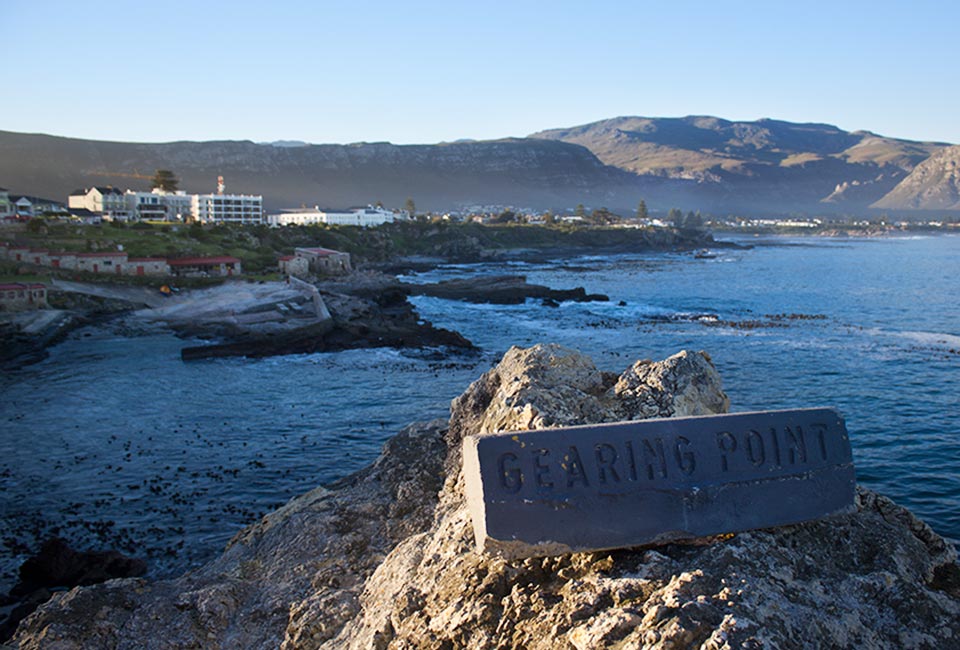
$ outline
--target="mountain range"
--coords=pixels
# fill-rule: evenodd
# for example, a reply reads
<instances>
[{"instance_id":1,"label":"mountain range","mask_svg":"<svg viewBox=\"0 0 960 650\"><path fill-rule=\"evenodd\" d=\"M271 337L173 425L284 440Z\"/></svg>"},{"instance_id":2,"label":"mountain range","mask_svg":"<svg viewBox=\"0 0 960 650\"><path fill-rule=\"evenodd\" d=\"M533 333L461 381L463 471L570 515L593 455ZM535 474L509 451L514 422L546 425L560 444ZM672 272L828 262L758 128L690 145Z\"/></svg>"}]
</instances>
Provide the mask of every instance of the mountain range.
<instances>
[{"instance_id":1,"label":"mountain range","mask_svg":"<svg viewBox=\"0 0 960 650\"><path fill-rule=\"evenodd\" d=\"M682 118L621 117L571 128L550 130L532 134L531 138L558 140L585 146L604 163L638 175L691 180L716 203L737 210L794 210L815 212L858 211L867 209L898 187L918 165L948 146L943 143L909 141L885 137L865 131L847 132L828 124L795 123L766 119L750 122L732 122L714 117L694 116ZM923 209L929 207L923 199L910 204L904 199L886 202L888 209Z\"/></svg>"},{"instance_id":2,"label":"mountain range","mask_svg":"<svg viewBox=\"0 0 960 650\"><path fill-rule=\"evenodd\" d=\"M730 121L704 115L681 118L620 117L575 127L541 131L524 138L417 145L374 143L312 145L293 140L259 144L248 141L175 142L154 144L99 141L0 131L0 184L12 192L64 200L71 190L97 185L146 189L154 169L172 169L181 180L181 189L193 192L214 192L218 175L225 176L228 191L262 194L268 211L305 206L340 207L379 201L398 207L412 196L420 209L443 210L489 205L568 209L579 203L630 214L642 198L654 211L676 207L713 213L772 214L860 214L960 209L960 146L895 139L863 131L848 132L831 125L794 123L774 120Z\"/></svg>"}]
</instances>

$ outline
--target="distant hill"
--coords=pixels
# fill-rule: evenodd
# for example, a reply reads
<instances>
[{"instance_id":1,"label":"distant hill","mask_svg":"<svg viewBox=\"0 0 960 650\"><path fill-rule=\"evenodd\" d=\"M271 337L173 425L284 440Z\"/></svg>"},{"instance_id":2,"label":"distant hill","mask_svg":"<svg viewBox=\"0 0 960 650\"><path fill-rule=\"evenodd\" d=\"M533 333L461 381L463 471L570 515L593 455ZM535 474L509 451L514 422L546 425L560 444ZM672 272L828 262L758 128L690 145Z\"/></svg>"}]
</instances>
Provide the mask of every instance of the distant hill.
<instances>
[{"instance_id":1,"label":"distant hill","mask_svg":"<svg viewBox=\"0 0 960 650\"><path fill-rule=\"evenodd\" d=\"M829 124L806 124L763 119L753 122L733 122L705 115L677 118L620 117L574 127L541 131L529 137L579 144L589 149L604 163L638 175L692 180L705 186L706 193L722 203L748 203L758 207L793 206L799 209L864 208L892 190L916 165L944 147L945 143L915 142L884 137L865 131L847 132Z\"/></svg>"},{"instance_id":2,"label":"distant hill","mask_svg":"<svg viewBox=\"0 0 960 650\"><path fill-rule=\"evenodd\" d=\"M925 210L960 210L960 145L942 149L915 167L911 173L890 192L873 205L877 208L900 210L920 209Z\"/></svg>"},{"instance_id":3,"label":"distant hill","mask_svg":"<svg viewBox=\"0 0 960 650\"><path fill-rule=\"evenodd\" d=\"M147 189L149 181L135 176L149 176L158 168L172 169L181 180L180 188L193 192L214 192L218 175L224 175L228 192L262 193L268 210L315 205L338 207L383 201L386 205L400 207L411 196L420 209L442 210L464 205L505 204L554 208L585 204L634 206L645 187L631 175L602 163L584 147L560 142L520 139L428 145L393 145L388 143L282 146L241 141L183 142L152 144L95 141L0 131L0 183L14 192L44 195L65 199L71 190L95 184Z\"/></svg>"}]
</instances>

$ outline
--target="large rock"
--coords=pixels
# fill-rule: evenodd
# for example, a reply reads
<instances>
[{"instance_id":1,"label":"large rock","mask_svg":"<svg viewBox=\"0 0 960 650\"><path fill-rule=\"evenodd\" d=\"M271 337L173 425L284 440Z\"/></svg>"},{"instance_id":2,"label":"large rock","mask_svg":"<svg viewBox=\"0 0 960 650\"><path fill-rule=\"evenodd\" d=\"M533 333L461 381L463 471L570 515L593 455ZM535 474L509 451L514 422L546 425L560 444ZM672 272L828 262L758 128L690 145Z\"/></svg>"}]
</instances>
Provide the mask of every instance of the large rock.
<instances>
[{"instance_id":1,"label":"large rock","mask_svg":"<svg viewBox=\"0 0 960 650\"><path fill-rule=\"evenodd\" d=\"M463 496L459 452L462 435L648 417L718 413L729 405L707 355L684 352L660 362L639 362L620 376L600 372L586 356L555 346L536 346L528 350L513 349L454 402L448 429L440 423L409 428L390 441L375 464L358 474L300 497L236 537L222 557L200 570L173 581L120 580L57 595L22 625L16 638L23 648L142 647L349 648L601 648L606 647L697 648L774 647L952 647L960 640L960 575L955 550L907 511L868 491L859 492L857 513L790 527L699 540L690 544L509 562L476 554Z\"/></svg>"}]
</instances>

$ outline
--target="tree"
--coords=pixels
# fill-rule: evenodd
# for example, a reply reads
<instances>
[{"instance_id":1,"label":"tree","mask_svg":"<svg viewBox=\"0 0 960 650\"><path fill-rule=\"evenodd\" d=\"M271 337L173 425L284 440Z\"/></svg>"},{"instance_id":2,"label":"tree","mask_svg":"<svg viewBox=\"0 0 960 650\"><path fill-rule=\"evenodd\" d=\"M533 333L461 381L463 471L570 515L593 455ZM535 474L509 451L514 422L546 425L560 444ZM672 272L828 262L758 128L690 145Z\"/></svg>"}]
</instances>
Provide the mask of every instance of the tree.
<instances>
[{"instance_id":1,"label":"tree","mask_svg":"<svg viewBox=\"0 0 960 650\"><path fill-rule=\"evenodd\" d=\"M606 225L610 223L614 220L611 212L605 207L599 207L601 208L594 209L591 214L591 222L597 225Z\"/></svg>"},{"instance_id":2,"label":"tree","mask_svg":"<svg viewBox=\"0 0 960 650\"><path fill-rule=\"evenodd\" d=\"M586 215L586 211L585 206L581 203L576 206L575 211L575 215L579 217L585 217Z\"/></svg>"},{"instance_id":3,"label":"tree","mask_svg":"<svg viewBox=\"0 0 960 650\"><path fill-rule=\"evenodd\" d=\"M172 171L163 169L157 169L151 183L151 189L160 189L166 192L175 192L178 188L178 180Z\"/></svg>"},{"instance_id":4,"label":"tree","mask_svg":"<svg viewBox=\"0 0 960 650\"><path fill-rule=\"evenodd\" d=\"M640 200L637 207L636 214L636 218L641 220L649 218L649 213L646 204L644 200Z\"/></svg>"},{"instance_id":5,"label":"tree","mask_svg":"<svg viewBox=\"0 0 960 650\"><path fill-rule=\"evenodd\" d=\"M45 219L34 217L29 220L26 225L26 230L33 234L47 234L48 229L46 228Z\"/></svg>"},{"instance_id":6,"label":"tree","mask_svg":"<svg viewBox=\"0 0 960 650\"><path fill-rule=\"evenodd\" d=\"M491 220L491 222L499 224L504 223L511 223L517 221L517 216L515 212L511 210L505 210Z\"/></svg>"},{"instance_id":7,"label":"tree","mask_svg":"<svg viewBox=\"0 0 960 650\"><path fill-rule=\"evenodd\" d=\"M671 208L668 213L667 220L672 223L674 227L683 227L684 223L684 218L683 214L681 210L677 208Z\"/></svg>"},{"instance_id":8,"label":"tree","mask_svg":"<svg viewBox=\"0 0 960 650\"><path fill-rule=\"evenodd\" d=\"M405 208L411 218L415 217L416 213L416 206L414 201L412 197L408 197L405 204Z\"/></svg>"}]
</instances>

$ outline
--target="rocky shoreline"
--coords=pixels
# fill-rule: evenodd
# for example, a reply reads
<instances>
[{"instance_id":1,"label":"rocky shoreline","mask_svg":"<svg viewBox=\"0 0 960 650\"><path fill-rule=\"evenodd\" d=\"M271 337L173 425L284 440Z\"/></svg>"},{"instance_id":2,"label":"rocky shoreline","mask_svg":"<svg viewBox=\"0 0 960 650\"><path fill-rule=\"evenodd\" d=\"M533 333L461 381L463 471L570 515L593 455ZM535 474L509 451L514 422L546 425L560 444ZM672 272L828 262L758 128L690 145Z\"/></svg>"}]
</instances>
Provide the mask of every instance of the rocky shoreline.
<instances>
[{"instance_id":1,"label":"rocky shoreline","mask_svg":"<svg viewBox=\"0 0 960 650\"><path fill-rule=\"evenodd\" d=\"M452 403L450 420L411 425L387 442L380 457L366 469L295 499L235 536L219 559L173 580L120 579L56 594L21 624L13 641L21 648L89 648L234 647L257 648L616 648L853 647L902 648L951 647L960 636L960 574L956 550L905 509L865 489L858 489L857 512L801 524L660 546L512 561L477 554L464 500L459 446L464 435L653 417L674 417L727 411L729 403L708 355L685 351L659 362L639 360L619 375L601 371L584 355L551 344L513 350Z\"/></svg>"},{"instance_id":2,"label":"rocky shoreline","mask_svg":"<svg viewBox=\"0 0 960 650\"><path fill-rule=\"evenodd\" d=\"M227 341L211 345L185 347L181 352L184 360L232 356L260 357L277 355L322 352L372 347L417 348L444 348L451 351L473 351L475 346L459 333L436 327L430 322L422 320L407 299L413 294L478 303L521 304L530 299L540 300L544 305L556 307L562 302L609 301L608 296L589 293L582 287L566 290L559 290L527 282L525 276L482 276L422 284L402 283L392 276L369 272L317 283L319 295L328 309L331 318L319 322L278 332L274 328L264 331L249 327L215 328L215 333ZM192 322L177 328L182 333L204 336L210 334L210 329Z\"/></svg>"},{"instance_id":3,"label":"rocky shoreline","mask_svg":"<svg viewBox=\"0 0 960 650\"><path fill-rule=\"evenodd\" d=\"M540 299L544 305L555 306L564 301L607 300L606 296L587 293L585 289L559 290L528 284L522 276L461 280L433 285L403 284L396 279L396 274L430 270L442 264L505 261L537 262L586 254L613 254L643 251L688 251L706 248L744 248L739 243L716 241L709 232L695 230L607 228L565 230L541 228L479 228L475 237L466 230L428 224L417 239L425 250L404 258L377 230L365 242L367 254L358 253L359 266L367 270L343 280L318 280L320 290L341 294L329 297L334 301L367 300L366 306L351 305L345 318L336 313L328 324L300 322L301 327L269 331L249 326L257 322L256 312L244 312L244 322L176 322L170 326L183 337L196 336L216 343L185 348L184 360L224 356L265 356L373 347L442 347L469 350L473 345L461 336L421 322L412 307L402 307L397 292L479 302L518 304L527 299ZM146 287L56 280L50 291L51 306L66 312L60 321L31 331L13 317L0 324L0 368L15 369L47 358L47 349L81 326L100 323L145 307L157 309L167 305L158 292ZM207 292L199 288L185 293Z\"/></svg>"},{"instance_id":4,"label":"rocky shoreline","mask_svg":"<svg viewBox=\"0 0 960 650\"><path fill-rule=\"evenodd\" d=\"M48 310L13 316L0 333L3 343L0 365L12 369L42 360L47 356L46 348L64 339L75 328L124 316L163 324L184 338L211 341L205 344L184 346L181 355L184 361L234 356L259 357L377 347L412 348L442 348L450 351L470 352L476 348L464 336L422 320L408 299L412 294L483 303L520 304L529 299L539 300L545 305L556 306L565 301L607 301L607 296L589 293L583 288L559 290L527 282L525 276L484 276L427 284L403 283L394 276L374 271L360 271L347 276L301 284L232 281L216 287L186 291L170 299L149 295L141 288L132 296L128 287L60 281L50 300L63 308L55 314ZM324 311L318 314L312 294L315 290Z\"/></svg>"},{"instance_id":5,"label":"rocky shoreline","mask_svg":"<svg viewBox=\"0 0 960 650\"><path fill-rule=\"evenodd\" d=\"M51 290L49 301L52 309L2 314L0 318L0 369L13 370L42 361L49 355L48 349L62 341L74 331L82 327L107 322L142 305L123 300Z\"/></svg>"}]
</instances>

